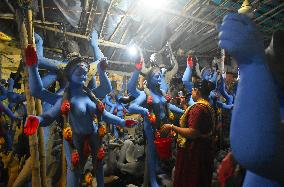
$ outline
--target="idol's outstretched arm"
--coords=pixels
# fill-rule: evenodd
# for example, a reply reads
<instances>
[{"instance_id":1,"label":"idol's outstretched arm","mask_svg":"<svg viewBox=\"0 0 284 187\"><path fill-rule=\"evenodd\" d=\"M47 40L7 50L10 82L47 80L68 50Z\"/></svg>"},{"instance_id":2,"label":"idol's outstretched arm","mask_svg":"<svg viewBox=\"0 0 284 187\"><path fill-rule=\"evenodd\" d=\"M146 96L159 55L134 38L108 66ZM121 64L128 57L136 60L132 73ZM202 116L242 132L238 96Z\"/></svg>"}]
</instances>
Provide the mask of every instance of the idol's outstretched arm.
<instances>
[{"instance_id":1,"label":"idol's outstretched arm","mask_svg":"<svg viewBox=\"0 0 284 187\"><path fill-rule=\"evenodd\" d=\"M100 85L97 87L95 87L91 88L95 95L100 98L104 98L107 94L111 92L112 89L110 81L105 71L107 64L107 59L105 58L98 45L98 34L96 30L94 29L92 33L91 44L93 49L94 57L94 61L98 61L99 59L99 62L97 66L97 70L99 74L100 81ZM95 80L94 78L93 83Z\"/></svg>"},{"instance_id":2,"label":"idol's outstretched arm","mask_svg":"<svg viewBox=\"0 0 284 187\"><path fill-rule=\"evenodd\" d=\"M220 85L217 86L218 90L221 94L226 100L226 104L228 105L232 105L233 103L233 96L229 94L226 90L225 83L223 76L221 76L220 81Z\"/></svg>"},{"instance_id":3,"label":"idol's outstretched arm","mask_svg":"<svg viewBox=\"0 0 284 187\"><path fill-rule=\"evenodd\" d=\"M103 98L108 94L111 92L112 88L110 81L105 71L105 67L107 64L107 59L101 59L97 66L97 70L99 74L100 81L100 85L94 89L92 89L93 93L99 98Z\"/></svg>"},{"instance_id":4,"label":"idol's outstretched arm","mask_svg":"<svg viewBox=\"0 0 284 187\"><path fill-rule=\"evenodd\" d=\"M45 69L49 71L56 72L60 71L60 67L65 65L64 64L64 63L60 61L52 59L51 59L44 57L43 52L43 39L36 33L33 35L35 36L35 40L37 53L38 63L39 67Z\"/></svg>"},{"instance_id":5,"label":"idol's outstretched arm","mask_svg":"<svg viewBox=\"0 0 284 187\"><path fill-rule=\"evenodd\" d=\"M192 76L192 66L193 66L192 62L192 58L190 57L188 57L187 62L187 66L183 75L182 80L185 87L189 93L191 93L193 84L191 80Z\"/></svg>"},{"instance_id":6,"label":"idol's outstretched arm","mask_svg":"<svg viewBox=\"0 0 284 187\"><path fill-rule=\"evenodd\" d=\"M243 186L284 186L284 127L280 119L279 102L277 98L275 86L273 82L272 77L268 68L264 52L264 47L262 38L255 25L249 18L244 15L234 14L229 14L224 19L220 29L219 40L220 47L226 50L230 55L236 59L240 70L240 81L238 87L236 99L234 107L231 125L231 132L230 136L232 149L234 156L240 164L248 170Z\"/></svg>"},{"instance_id":7,"label":"idol's outstretched arm","mask_svg":"<svg viewBox=\"0 0 284 187\"><path fill-rule=\"evenodd\" d=\"M12 111L1 102L0 103L0 110L4 112L11 120L16 120L17 118Z\"/></svg>"},{"instance_id":8,"label":"idol's outstretched arm","mask_svg":"<svg viewBox=\"0 0 284 187\"><path fill-rule=\"evenodd\" d=\"M61 98L61 96L54 94L45 89L41 80L38 70L37 64L33 65L28 67L29 75L29 81L30 89L32 96L41 99L41 100L53 105L57 102L57 100Z\"/></svg>"},{"instance_id":9,"label":"idol's outstretched arm","mask_svg":"<svg viewBox=\"0 0 284 187\"><path fill-rule=\"evenodd\" d=\"M180 114L183 114L184 112L185 111L176 106L172 104L169 104L169 109L173 112Z\"/></svg>"},{"instance_id":10,"label":"idol's outstretched arm","mask_svg":"<svg viewBox=\"0 0 284 187\"><path fill-rule=\"evenodd\" d=\"M128 94L129 92L130 96L135 97L135 100L131 102L128 109L130 113L136 113L140 114L144 116L147 116L148 112L148 109L140 106L146 101L146 95L144 91L141 91L136 88L138 79L140 72L140 70L136 68L133 73L133 74L128 83L127 89L128 87Z\"/></svg>"},{"instance_id":11,"label":"idol's outstretched arm","mask_svg":"<svg viewBox=\"0 0 284 187\"><path fill-rule=\"evenodd\" d=\"M14 82L15 81L11 78L9 78L8 81L8 94L7 92L8 99L10 103L20 103L25 101L26 99L25 94L20 94L13 92Z\"/></svg>"}]
</instances>

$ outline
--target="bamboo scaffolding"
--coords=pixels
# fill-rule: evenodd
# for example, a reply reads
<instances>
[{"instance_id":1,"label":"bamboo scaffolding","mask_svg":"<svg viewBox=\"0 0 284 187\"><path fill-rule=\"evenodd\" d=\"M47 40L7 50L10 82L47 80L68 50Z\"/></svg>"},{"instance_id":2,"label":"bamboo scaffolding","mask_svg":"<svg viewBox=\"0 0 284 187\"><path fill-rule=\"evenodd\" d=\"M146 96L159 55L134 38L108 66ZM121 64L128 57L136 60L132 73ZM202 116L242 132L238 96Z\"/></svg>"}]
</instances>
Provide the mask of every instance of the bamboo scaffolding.
<instances>
[{"instance_id":1,"label":"bamboo scaffolding","mask_svg":"<svg viewBox=\"0 0 284 187\"><path fill-rule=\"evenodd\" d=\"M28 43L33 43L32 30L33 32L32 25L32 10L28 10L27 16L28 14L28 35L27 37L27 32L23 19L23 15L22 15L20 10L16 10L16 20L17 22L20 35L20 41L22 53L22 58L24 62L25 60L25 55L24 51ZM30 152L32 165L32 186L41 187L40 166L39 158L38 145L38 141L37 134L36 134L29 137ZM34 99L31 95L29 89L29 85L27 82L28 77L28 73L27 68L25 68L24 75L24 84L27 103L27 112L30 116L35 114L35 104Z\"/></svg>"},{"instance_id":2,"label":"bamboo scaffolding","mask_svg":"<svg viewBox=\"0 0 284 187\"><path fill-rule=\"evenodd\" d=\"M25 162L25 164L23 168L16 179L13 185L13 187L21 187L25 184L24 183L31 179L32 175L32 159L30 156Z\"/></svg>"},{"instance_id":3,"label":"bamboo scaffolding","mask_svg":"<svg viewBox=\"0 0 284 187\"><path fill-rule=\"evenodd\" d=\"M85 35L89 35L91 30L93 27L93 23L92 21L94 17L97 6L97 1L95 0L91 0L89 7L89 9L90 9L88 14L87 14L88 16L86 18L87 21L85 31ZM94 6L96 6L95 10L94 7Z\"/></svg>"},{"instance_id":4,"label":"bamboo scaffolding","mask_svg":"<svg viewBox=\"0 0 284 187\"><path fill-rule=\"evenodd\" d=\"M42 127L41 126L38 130L39 144L39 153L40 167L41 183L43 187L47 187L46 167L46 157L45 150L44 135L44 131ZM42 113L42 108L41 101L38 99L35 100L36 113L37 115L41 115Z\"/></svg>"}]
</instances>

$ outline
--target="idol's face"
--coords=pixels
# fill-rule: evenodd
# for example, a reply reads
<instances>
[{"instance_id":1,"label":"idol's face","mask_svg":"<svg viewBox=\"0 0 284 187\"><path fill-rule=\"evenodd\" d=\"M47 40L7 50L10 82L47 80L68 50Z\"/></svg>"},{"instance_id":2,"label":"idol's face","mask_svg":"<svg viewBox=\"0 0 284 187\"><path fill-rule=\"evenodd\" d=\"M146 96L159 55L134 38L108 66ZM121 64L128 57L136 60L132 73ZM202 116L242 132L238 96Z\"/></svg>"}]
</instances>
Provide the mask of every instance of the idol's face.
<instances>
[{"instance_id":1,"label":"idol's face","mask_svg":"<svg viewBox=\"0 0 284 187\"><path fill-rule=\"evenodd\" d=\"M89 66L85 63L81 63L77 64L71 76L71 81L74 83L79 84L81 85L85 83L87 79L88 67Z\"/></svg>"},{"instance_id":2,"label":"idol's face","mask_svg":"<svg viewBox=\"0 0 284 187\"><path fill-rule=\"evenodd\" d=\"M160 71L156 71L152 74L151 81L152 85L157 86L159 86L161 83L161 75Z\"/></svg>"}]
</instances>

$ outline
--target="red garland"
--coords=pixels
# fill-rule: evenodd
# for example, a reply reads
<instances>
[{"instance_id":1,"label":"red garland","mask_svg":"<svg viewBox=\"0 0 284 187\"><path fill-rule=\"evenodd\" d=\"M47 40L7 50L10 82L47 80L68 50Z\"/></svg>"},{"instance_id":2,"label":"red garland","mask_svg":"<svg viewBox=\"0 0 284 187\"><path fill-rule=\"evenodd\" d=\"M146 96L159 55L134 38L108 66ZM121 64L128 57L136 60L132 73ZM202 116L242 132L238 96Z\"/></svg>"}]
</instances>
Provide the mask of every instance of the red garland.
<instances>
[{"instance_id":1,"label":"red garland","mask_svg":"<svg viewBox=\"0 0 284 187\"><path fill-rule=\"evenodd\" d=\"M152 96L148 96L147 100L147 104L151 106L153 102L153 100Z\"/></svg>"},{"instance_id":2,"label":"red garland","mask_svg":"<svg viewBox=\"0 0 284 187\"><path fill-rule=\"evenodd\" d=\"M64 100L61 105L61 113L64 114L68 114L68 113L70 110L70 102L68 100Z\"/></svg>"},{"instance_id":3,"label":"red garland","mask_svg":"<svg viewBox=\"0 0 284 187\"><path fill-rule=\"evenodd\" d=\"M156 122L156 118L155 114L148 114L148 118L150 121L150 123L155 124Z\"/></svg>"},{"instance_id":4,"label":"red garland","mask_svg":"<svg viewBox=\"0 0 284 187\"><path fill-rule=\"evenodd\" d=\"M28 44L27 48L25 50L26 64L27 66L31 66L37 64L37 57L36 50L35 46L34 48L32 44Z\"/></svg>"},{"instance_id":5,"label":"red garland","mask_svg":"<svg viewBox=\"0 0 284 187\"><path fill-rule=\"evenodd\" d=\"M79 163L79 155L78 150L77 152L76 150L72 152L71 158L71 162L73 166L73 167L77 167Z\"/></svg>"},{"instance_id":6,"label":"red garland","mask_svg":"<svg viewBox=\"0 0 284 187\"><path fill-rule=\"evenodd\" d=\"M99 161L100 159L100 161L104 159L105 155L105 152L103 148L101 147L98 151L97 157Z\"/></svg>"},{"instance_id":7,"label":"red garland","mask_svg":"<svg viewBox=\"0 0 284 187\"><path fill-rule=\"evenodd\" d=\"M28 136L35 134L37 131L37 129L39 125L39 119L35 116L29 116L26 121L26 124L24 128L24 134L26 134Z\"/></svg>"},{"instance_id":8,"label":"red garland","mask_svg":"<svg viewBox=\"0 0 284 187\"><path fill-rule=\"evenodd\" d=\"M171 96L170 95L166 95L165 98L168 104L169 102L170 104L171 98Z\"/></svg>"},{"instance_id":9,"label":"red garland","mask_svg":"<svg viewBox=\"0 0 284 187\"><path fill-rule=\"evenodd\" d=\"M100 113L104 111L105 107L106 106L102 103L104 102L99 101L97 104L97 108Z\"/></svg>"}]
</instances>

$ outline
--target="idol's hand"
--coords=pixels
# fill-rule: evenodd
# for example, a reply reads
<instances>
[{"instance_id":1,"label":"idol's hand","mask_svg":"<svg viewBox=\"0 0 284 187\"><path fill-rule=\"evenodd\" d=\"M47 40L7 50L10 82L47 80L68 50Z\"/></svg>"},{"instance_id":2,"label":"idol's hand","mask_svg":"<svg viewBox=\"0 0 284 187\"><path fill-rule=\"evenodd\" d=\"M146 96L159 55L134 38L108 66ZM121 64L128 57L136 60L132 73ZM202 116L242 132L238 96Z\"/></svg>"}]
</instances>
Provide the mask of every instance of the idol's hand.
<instances>
[{"instance_id":1,"label":"idol's hand","mask_svg":"<svg viewBox=\"0 0 284 187\"><path fill-rule=\"evenodd\" d=\"M189 55L188 54L187 61L187 67L188 65L191 69L193 66L193 60L191 56Z\"/></svg>"},{"instance_id":2,"label":"idol's hand","mask_svg":"<svg viewBox=\"0 0 284 187\"><path fill-rule=\"evenodd\" d=\"M41 37L41 36L36 33L34 33L35 40L35 44L39 45L43 45L43 41Z\"/></svg>"},{"instance_id":3,"label":"idol's hand","mask_svg":"<svg viewBox=\"0 0 284 187\"><path fill-rule=\"evenodd\" d=\"M34 135L37 131L37 129L39 125L39 119L35 116L28 116L24 129L24 134L28 135L26 136Z\"/></svg>"},{"instance_id":4,"label":"idol's hand","mask_svg":"<svg viewBox=\"0 0 284 187\"><path fill-rule=\"evenodd\" d=\"M224 17L223 22L220 28L219 39L219 43L220 47L224 49L231 55L235 58L239 64L250 63L252 59L264 54L264 46L262 37L255 23L247 16L235 13L231 13Z\"/></svg>"},{"instance_id":5,"label":"idol's hand","mask_svg":"<svg viewBox=\"0 0 284 187\"><path fill-rule=\"evenodd\" d=\"M98 66L101 70L105 71L108 67L108 62L107 58L102 58L99 63Z\"/></svg>"},{"instance_id":6,"label":"idol's hand","mask_svg":"<svg viewBox=\"0 0 284 187\"><path fill-rule=\"evenodd\" d=\"M139 71L143 70L142 69L142 66L144 62L144 59L141 52L139 52L139 54L137 58L135 60L135 68Z\"/></svg>"},{"instance_id":7,"label":"idol's hand","mask_svg":"<svg viewBox=\"0 0 284 187\"><path fill-rule=\"evenodd\" d=\"M36 49L32 44L28 44L28 45L25 50L25 53L26 61L25 61L27 66L29 66L29 67L34 65L37 64L37 58Z\"/></svg>"}]
</instances>

